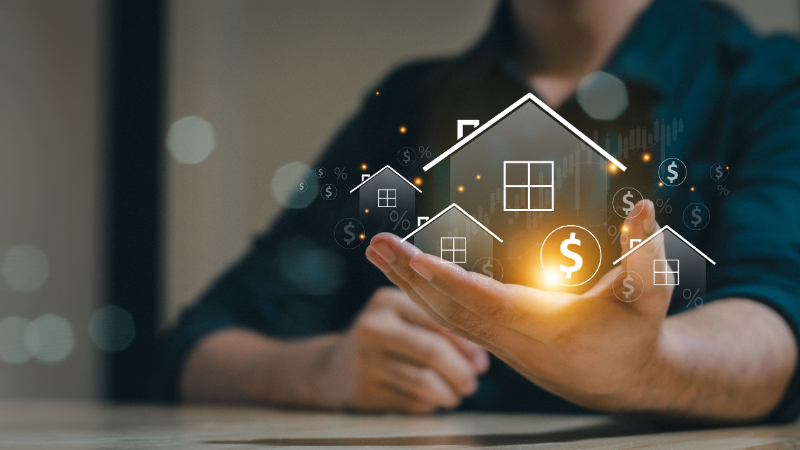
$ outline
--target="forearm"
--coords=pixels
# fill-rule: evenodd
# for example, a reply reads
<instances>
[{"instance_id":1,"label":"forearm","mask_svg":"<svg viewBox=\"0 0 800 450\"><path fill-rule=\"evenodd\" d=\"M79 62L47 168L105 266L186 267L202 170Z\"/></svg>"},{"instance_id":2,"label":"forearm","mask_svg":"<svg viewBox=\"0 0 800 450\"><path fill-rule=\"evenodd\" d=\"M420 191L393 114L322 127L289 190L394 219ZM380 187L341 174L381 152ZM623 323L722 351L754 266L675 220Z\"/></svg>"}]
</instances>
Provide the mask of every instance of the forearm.
<instances>
[{"instance_id":1,"label":"forearm","mask_svg":"<svg viewBox=\"0 0 800 450\"><path fill-rule=\"evenodd\" d=\"M689 312L669 317L664 323L658 350L654 359L645 371L636 401L629 411L682 420L690 419L713 422L736 422L757 420L769 414L780 402L795 368L797 353L795 338L789 326L780 315L765 305L748 299L729 299L714 302Z\"/></svg>"},{"instance_id":2,"label":"forearm","mask_svg":"<svg viewBox=\"0 0 800 450\"><path fill-rule=\"evenodd\" d=\"M276 340L246 329L227 329L211 334L199 342L186 359L180 379L179 393L182 401L211 401L261 403L294 406L329 407L319 391L319 376L328 351L336 339L336 335L326 335L308 339L288 341Z\"/></svg>"}]
</instances>

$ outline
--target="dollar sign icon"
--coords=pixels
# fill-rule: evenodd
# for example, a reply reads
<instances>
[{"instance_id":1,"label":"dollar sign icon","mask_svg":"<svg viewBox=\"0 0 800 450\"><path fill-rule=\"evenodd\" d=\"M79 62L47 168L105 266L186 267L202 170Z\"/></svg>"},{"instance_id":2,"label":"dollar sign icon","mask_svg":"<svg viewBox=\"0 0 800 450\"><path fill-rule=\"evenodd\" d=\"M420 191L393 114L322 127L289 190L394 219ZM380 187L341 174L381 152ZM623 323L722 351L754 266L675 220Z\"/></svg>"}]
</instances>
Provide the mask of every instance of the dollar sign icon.
<instances>
[{"instance_id":1,"label":"dollar sign icon","mask_svg":"<svg viewBox=\"0 0 800 450\"><path fill-rule=\"evenodd\" d=\"M692 226L696 227L702 222L702 218L699 213L701 211L699 206L695 206L691 214L695 218L691 220Z\"/></svg>"},{"instance_id":2,"label":"dollar sign icon","mask_svg":"<svg viewBox=\"0 0 800 450\"><path fill-rule=\"evenodd\" d=\"M348 237L344 238L343 240L347 246L350 246L355 239L356 237L354 232L352 231L356 228L351 220L344 228L344 232Z\"/></svg>"},{"instance_id":3,"label":"dollar sign icon","mask_svg":"<svg viewBox=\"0 0 800 450\"><path fill-rule=\"evenodd\" d=\"M576 225L565 225L552 230L541 244L540 261L545 276L542 282L558 284L564 286L579 286L591 280L597 273L600 267L602 259L602 249L596 236L586 228Z\"/></svg>"},{"instance_id":4,"label":"dollar sign icon","mask_svg":"<svg viewBox=\"0 0 800 450\"><path fill-rule=\"evenodd\" d=\"M721 182L725 181L728 177L729 173L729 167L723 163L719 162L711 166L710 176L713 180L717 182Z\"/></svg>"},{"instance_id":5,"label":"dollar sign icon","mask_svg":"<svg viewBox=\"0 0 800 450\"><path fill-rule=\"evenodd\" d=\"M327 186L326 189L326 197L329 198L333 195L331 188L331 186Z\"/></svg>"},{"instance_id":6,"label":"dollar sign icon","mask_svg":"<svg viewBox=\"0 0 800 450\"><path fill-rule=\"evenodd\" d=\"M692 203L685 208L683 215L684 224L689 228L693 230L700 230L706 227L710 221L710 213L707 207L701 203Z\"/></svg>"},{"instance_id":7,"label":"dollar sign icon","mask_svg":"<svg viewBox=\"0 0 800 450\"><path fill-rule=\"evenodd\" d=\"M363 224L355 218L347 218L339 221L334 229L334 238L339 246L345 249L353 249L359 247L366 238Z\"/></svg>"},{"instance_id":8,"label":"dollar sign icon","mask_svg":"<svg viewBox=\"0 0 800 450\"><path fill-rule=\"evenodd\" d=\"M570 267L565 267L564 265L560 265L561 271L565 272L567 279L571 278L572 273L580 269L583 264L583 260L580 255L568 249L568 245L576 245L580 247L581 241L577 239L575 233L570 233L570 238L562 241L560 248L562 254L567 257L573 260L574 264Z\"/></svg>"},{"instance_id":9,"label":"dollar sign icon","mask_svg":"<svg viewBox=\"0 0 800 450\"><path fill-rule=\"evenodd\" d=\"M303 192L307 189L308 185L305 181L299 181L297 185L297 191L299 192Z\"/></svg>"},{"instance_id":10,"label":"dollar sign icon","mask_svg":"<svg viewBox=\"0 0 800 450\"><path fill-rule=\"evenodd\" d=\"M320 166L315 170L315 174L318 178L322 179L321 178L325 177L326 173L326 171L324 167Z\"/></svg>"},{"instance_id":11,"label":"dollar sign icon","mask_svg":"<svg viewBox=\"0 0 800 450\"><path fill-rule=\"evenodd\" d=\"M667 177L670 183L670 184L674 183L677 178L678 178L678 174L676 170L677 168L677 163L673 161L669 165L668 164L667 171L671 174Z\"/></svg>"},{"instance_id":12,"label":"dollar sign icon","mask_svg":"<svg viewBox=\"0 0 800 450\"><path fill-rule=\"evenodd\" d=\"M634 287L629 283L633 283L633 278L628 274L623 281L623 285L626 289L624 290L622 294L624 295L627 300L634 291Z\"/></svg>"},{"instance_id":13,"label":"dollar sign icon","mask_svg":"<svg viewBox=\"0 0 800 450\"><path fill-rule=\"evenodd\" d=\"M716 171L716 179L719 180L722 178L723 174L721 166L717 166Z\"/></svg>"},{"instance_id":14,"label":"dollar sign icon","mask_svg":"<svg viewBox=\"0 0 800 450\"><path fill-rule=\"evenodd\" d=\"M326 184L321 188L320 193L321 197L325 200L332 200L336 197L337 191L335 186L331 184Z\"/></svg>"},{"instance_id":15,"label":"dollar sign icon","mask_svg":"<svg viewBox=\"0 0 800 450\"><path fill-rule=\"evenodd\" d=\"M415 163L416 159L416 155L415 150L409 147L404 147L399 150L397 154L397 158L398 162L404 166L409 166Z\"/></svg>"},{"instance_id":16,"label":"dollar sign icon","mask_svg":"<svg viewBox=\"0 0 800 450\"><path fill-rule=\"evenodd\" d=\"M406 165L410 162L411 158L410 154L410 150L406 149L403 154L404 164L406 164Z\"/></svg>"},{"instance_id":17,"label":"dollar sign icon","mask_svg":"<svg viewBox=\"0 0 800 450\"><path fill-rule=\"evenodd\" d=\"M668 158L663 161L659 167L658 175L660 180L664 185L671 186L677 186L685 182L687 171L685 164L679 158Z\"/></svg>"},{"instance_id":18,"label":"dollar sign icon","mask_svg":"<svg viewBox=\"0 0 800 450\"><path fill-rule=\"evenodd\" d=\"M622 208L624 212L626 215L630 214L630 213L634 207L634 205L632 201L633 195L631 191L627 191L627 192L623 197L623 201L626 205L626 207Z\"/></svg>"}]
</instances>

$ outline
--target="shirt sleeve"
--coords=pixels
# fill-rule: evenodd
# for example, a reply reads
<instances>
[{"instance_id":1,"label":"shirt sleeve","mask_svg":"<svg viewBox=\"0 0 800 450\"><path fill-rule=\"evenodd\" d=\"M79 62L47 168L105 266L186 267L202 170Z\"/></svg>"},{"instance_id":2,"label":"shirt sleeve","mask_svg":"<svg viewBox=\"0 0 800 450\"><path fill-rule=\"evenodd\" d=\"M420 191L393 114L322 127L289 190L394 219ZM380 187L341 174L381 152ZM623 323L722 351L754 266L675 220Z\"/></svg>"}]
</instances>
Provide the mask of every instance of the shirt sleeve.
<instances>
[{"instance_id":1,"label":"shirt sleeve","mask_svg":"<svg viewBox=\"0 0 800 450\"><path fill-rule=\"evenodd\" d=\"M800 234L797 230L800 223L800 105L800 76L786 76L787 73L800 73L799 65L782 59L777 64L751 65L772 73L751 74L754 80L776 80L775 71L782 73L783 81L776 85L763 85L742 89L730 109L737 115L735 130L729 143L732 148L728 184L731 193L720 202L710 247L718 264L709 270L707 299L742 297L759 301L775 309L792 328L796 340L800 340ZM773 422L794 421L800 414L800 378L796 369L783 400L767 420ZM790 49L773 48L771 54L798 55L795 42Z\"/></svg>"},{"instance_id":2,"label":"shirt sleeve","mask_svg":"<svg viewBox=\"0 0 800 450\"><path fill-rule=\"evenodd\" d=\"M338 195L333 201L324 201L318 196L305 208L286 210L270 231L256 239L248 252L203 295L199 301L184 311L175 326L162 337L159 347L159 362L154 374L153 397L162 401L177 401L177 385L184 360L192 348L208 334L226 328L246 328L275 337L294 338L340 330L347 326L375 289L389 282L364 256L365 244L351 250L344 250L335 243L333 230L337 222L358 212L357 196L348 195L349 189L358 183L356 170L364 162L374 167L386 158L373 150L384 146L380 138L387 114L384 104L393 102L389 94L380 96L368 96L359 113L349 122L332 142L314 167L325 166L329 172L325 179L334 180L333 167L345 167L350 172L349 183L329 181L338 185Z\"/></svg>"}]
</instances>

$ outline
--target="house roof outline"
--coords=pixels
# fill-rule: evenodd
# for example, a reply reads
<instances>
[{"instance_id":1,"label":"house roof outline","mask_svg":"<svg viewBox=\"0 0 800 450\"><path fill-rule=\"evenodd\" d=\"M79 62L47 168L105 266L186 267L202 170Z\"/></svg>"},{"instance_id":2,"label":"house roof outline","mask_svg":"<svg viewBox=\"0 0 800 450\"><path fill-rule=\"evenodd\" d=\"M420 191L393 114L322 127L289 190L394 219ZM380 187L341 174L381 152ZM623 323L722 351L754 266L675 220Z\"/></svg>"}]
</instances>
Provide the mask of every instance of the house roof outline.
<instances>
[{"instance_id":1,"label":"house roof outline","mask_svg":"<svg viewBox=\"0 0 800 450\"><path fill-rule=\"evenodd\" d=\"M665 230L669 230L671 232L682 241L690 247L697 253L703 257L713 265L717 265L715 262L673 229L669 225L665 225L649 237L627 252L620 257L620 258L613 262L613 265L615 265L622 261L625 258L637 250L659 234Z\"/></svg>"},{"instance_id":2,"label":"house roof outline","mask_svg":"<svg viewBox=\"0 0 800 450\"><path fill-rule=\"evenodd\" d=\"M422 168L426 172L443 160L449 157L464 146L479 136L529 101L533 103L577 138L604 157L621 170L626 171L627 167L566 120L532 93L527 93L522 97L504 110L466 136Z\"/></svg>"},{"instance_id":3,"label":"house roof outline","mask_svg":"<svg viewBox=\"0 0 800 450\"><path fill-rule=\"evenodd\" d=\"M433 222L441 216L455 207L457 209L471 220L497 240L502 243L504 241L485 226L478 221L468 213L455 203L453 203L433 217L429 219L408 235L401 240L403 242L414 235L425 227L429 224Z\"/></svg>"},{"instance_id":4,"label":"house roof outline","mask_svg":"<svg viewBox=\"0 0 800 450\"><path fill-rule=\"evenodd\" d=\"M364 180L350 191L350 193L353 193L363 185L371 180L376 176L388 168L393 172L400 178L420 193L423 193L419 188L409 181L390 166L386 165L381 169L373 174L371 176Z\"/></svg>"}]
</instances>

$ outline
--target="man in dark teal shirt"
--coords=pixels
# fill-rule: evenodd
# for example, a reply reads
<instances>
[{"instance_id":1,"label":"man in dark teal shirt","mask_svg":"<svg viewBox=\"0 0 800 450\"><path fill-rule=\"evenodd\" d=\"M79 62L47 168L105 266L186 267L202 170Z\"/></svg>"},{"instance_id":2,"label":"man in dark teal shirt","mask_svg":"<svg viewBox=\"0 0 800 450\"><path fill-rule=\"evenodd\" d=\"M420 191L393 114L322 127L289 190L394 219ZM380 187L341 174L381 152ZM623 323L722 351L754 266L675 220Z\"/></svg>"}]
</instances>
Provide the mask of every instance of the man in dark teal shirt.
<instances>
[{"instance_id":1,"label":"man in dark teal shirt","mask_svg":"<svg viewBox=\"0 0 800 450\"><path fill-rule=\"evenodd\" d=\"M417 206L418 215L432 216L449 204L449 175L446 161L425 174L419 165L397 165L397 152L404 147L430 146L434 157L456 143L455 120L469 118L484 123L528 92L533 92L586 135L617 136L664 121L680 120L680 136L674 129L665 156L684 160L692 187L671 194L673 205L705 204L715 224L691 234L691 240L719 263L708 269L705 305L687 312L676 298L660 326L680 331L685 340L671 348L680 370L626 392L611 381L606 360L596 365L597 386L605 383L618 403L587 400L594 393L580 394L529 371L502 348L490 346L492 362L472 343L450 334L424 314L425 295L415 299L421 310L391 284L364 256L363 250L341 250L330 232L341 218L355 216L359 204L344 194L359 182L339 186L340 197L330 202L318 198L305 208L287 210L269 232L183 316L166 340L159 387L163 399L205 399L367 410L429 411L441 408L561 412L584 411L578 404L606 410L731 421L795 419L800 411L800 381L795 373L800 302L800 233L796 230L800 215L800 45L791 37L758 38L730 11L718 4L687 0L501 2L489 31L475 47L459 57L412 63L396 71L368 95L360 112L344 127L317 164L354 170L392 165L407 179L423 178L424 194ZM624 111L612 118L598 118L584 110L574 93L582 78L599 69L623 81L629 101ZM731 167L727 195L721 195L707 170L721 160ZM658 165L639 162L630 166L630 182L644 186L652 180ZM303 267L302 280L285 270L299 254L323 255ZM682 226L681 215L662 211L655 217L660 225ZM470 339L476 340L434 309L426 311ZM414 289L378 261L398 285L415 297Z\"/></svg>"}]
</instances>

